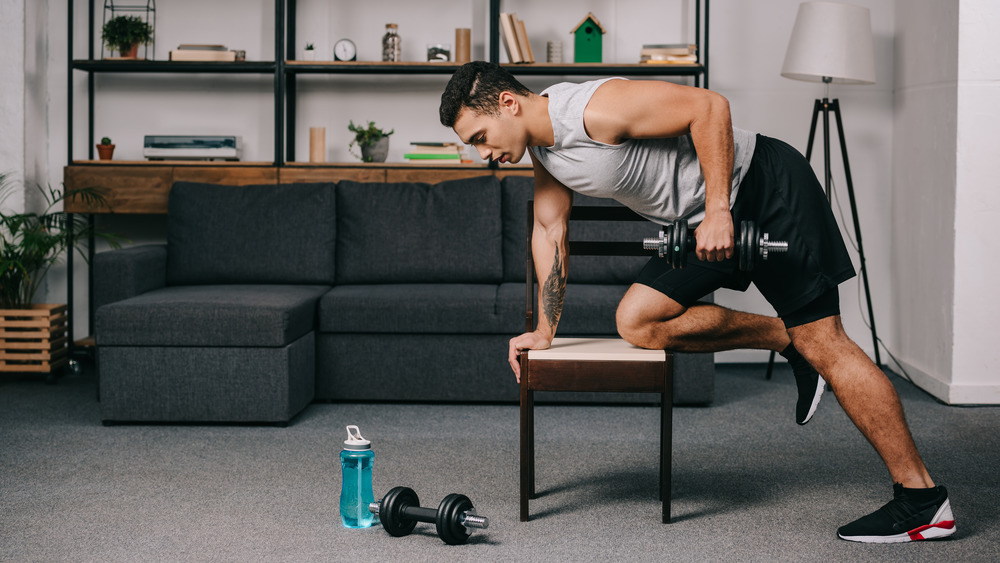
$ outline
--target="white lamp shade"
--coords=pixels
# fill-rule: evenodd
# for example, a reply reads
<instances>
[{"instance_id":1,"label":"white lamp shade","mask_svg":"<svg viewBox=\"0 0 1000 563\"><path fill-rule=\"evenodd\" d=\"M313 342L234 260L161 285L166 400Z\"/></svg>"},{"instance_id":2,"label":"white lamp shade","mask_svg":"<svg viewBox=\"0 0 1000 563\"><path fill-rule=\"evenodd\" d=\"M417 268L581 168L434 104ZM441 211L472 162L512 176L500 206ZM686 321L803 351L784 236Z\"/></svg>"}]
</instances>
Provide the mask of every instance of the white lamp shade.
<instances>
[{"instance_id":1,"label":"white lamp shade","mask_svg":"<svg viewBox=\"0 0 1000 563\"><path fill-rule=\"evenodd\" d=\"M840 84L875 84L874 53L869 8L847 4L831 2L806 2L800 4L781 72L784 77L799 80L821 82L825 76Z\"/></svg>"}]
</instances>

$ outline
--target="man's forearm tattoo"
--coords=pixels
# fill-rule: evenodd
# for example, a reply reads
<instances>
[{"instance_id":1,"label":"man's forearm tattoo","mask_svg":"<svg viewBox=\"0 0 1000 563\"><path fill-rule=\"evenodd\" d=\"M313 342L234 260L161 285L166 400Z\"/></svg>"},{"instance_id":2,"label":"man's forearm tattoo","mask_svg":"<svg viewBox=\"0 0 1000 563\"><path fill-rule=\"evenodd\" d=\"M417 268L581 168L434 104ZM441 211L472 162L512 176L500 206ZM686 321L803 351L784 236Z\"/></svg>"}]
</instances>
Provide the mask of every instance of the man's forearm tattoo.
<instances>
[{"instance_id":1,"label":"man's forearm tattoo","mask_svg":"<svg viewBox=\"0 0 1000 563\"><path fill-rule=\"evenodd\" d=\"M567 278L564 272L563 260L560 254L558 245L556 245L552 269L542 289L543 310L549 323L550 329L554 332L559 320L563 306Z\"/></svg>"}]
</instances>

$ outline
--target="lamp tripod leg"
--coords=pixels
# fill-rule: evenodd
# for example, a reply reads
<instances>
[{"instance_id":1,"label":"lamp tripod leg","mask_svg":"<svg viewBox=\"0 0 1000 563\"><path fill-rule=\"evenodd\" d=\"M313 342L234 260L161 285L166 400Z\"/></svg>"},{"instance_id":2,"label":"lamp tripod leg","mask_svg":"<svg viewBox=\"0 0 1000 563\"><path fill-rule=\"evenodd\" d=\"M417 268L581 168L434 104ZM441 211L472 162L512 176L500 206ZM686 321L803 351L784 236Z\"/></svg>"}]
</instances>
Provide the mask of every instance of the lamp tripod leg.
<instances>
[{"instance_id":1,"label":"lamp tripod leg","mask_svg":"<svg viewBox=\"0 0 1000 563\"><path fill-rule=\"evenodd\" d=\"M836 121L838 129L840 146L842 154L847 186L859 255L861 273L864 286L874 349L876 366L881 366L879 348L867 271L862 239L862 235L858 215L855 195L849 163L838 99L834 99L831 105Z\"/></svg>"}]
</instances>

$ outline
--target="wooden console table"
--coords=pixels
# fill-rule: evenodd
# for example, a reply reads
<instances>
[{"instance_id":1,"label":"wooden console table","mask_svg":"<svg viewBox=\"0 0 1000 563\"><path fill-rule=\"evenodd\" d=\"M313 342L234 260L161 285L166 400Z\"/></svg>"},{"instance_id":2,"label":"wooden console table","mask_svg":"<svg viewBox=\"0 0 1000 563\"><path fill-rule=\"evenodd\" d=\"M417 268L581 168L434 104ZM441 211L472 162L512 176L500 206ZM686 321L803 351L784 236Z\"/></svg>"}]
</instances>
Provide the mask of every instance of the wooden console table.
<instances>
[{"instance_id":1,"label":"wooden console table","mask_svg":"<svg viewBox=\"0 0 1000 563\"><path fill-rule=\"evenodd\" d=\"M65 208L66 212L81 214L166 214L169 191L175 181L184 181L239 185L286 183L354 181L363 182L424 182L431 183L478 176L493 175L499 178L511 175L532 176L531 167L523 165L492 168L478 164L454 165L439 165L396 163L375 163L330 164L290 163L278 167L268 162L197 163L178 161L76 161L64 169L64 183L67 193L83 188L92 187L101 188L109 206L90 207L81 201L67 198Z\"/></svg>"}]
</instances>

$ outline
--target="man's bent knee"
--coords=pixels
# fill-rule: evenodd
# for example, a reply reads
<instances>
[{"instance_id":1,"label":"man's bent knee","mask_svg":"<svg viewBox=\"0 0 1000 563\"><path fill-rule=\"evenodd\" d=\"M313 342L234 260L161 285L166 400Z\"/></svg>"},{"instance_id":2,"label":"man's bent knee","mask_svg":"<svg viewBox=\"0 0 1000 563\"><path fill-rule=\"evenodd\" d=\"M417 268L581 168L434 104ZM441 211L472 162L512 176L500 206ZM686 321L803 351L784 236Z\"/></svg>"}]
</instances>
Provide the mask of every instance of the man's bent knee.
<instances>
[{"instance_id":1,"label":"man's bent knee","mask_svg":"<svg viewBox=\"0 0 1000 563\"><path fill-rule=\"evenodd\" d=\"M649 348L653 329L658 324L677 317L684 313L686 308L667 296L647 286L639 284L633 284L622 299L616 311L616 323L619 334L626 341L636 346Z\"/></svg>"}]
</instances>

